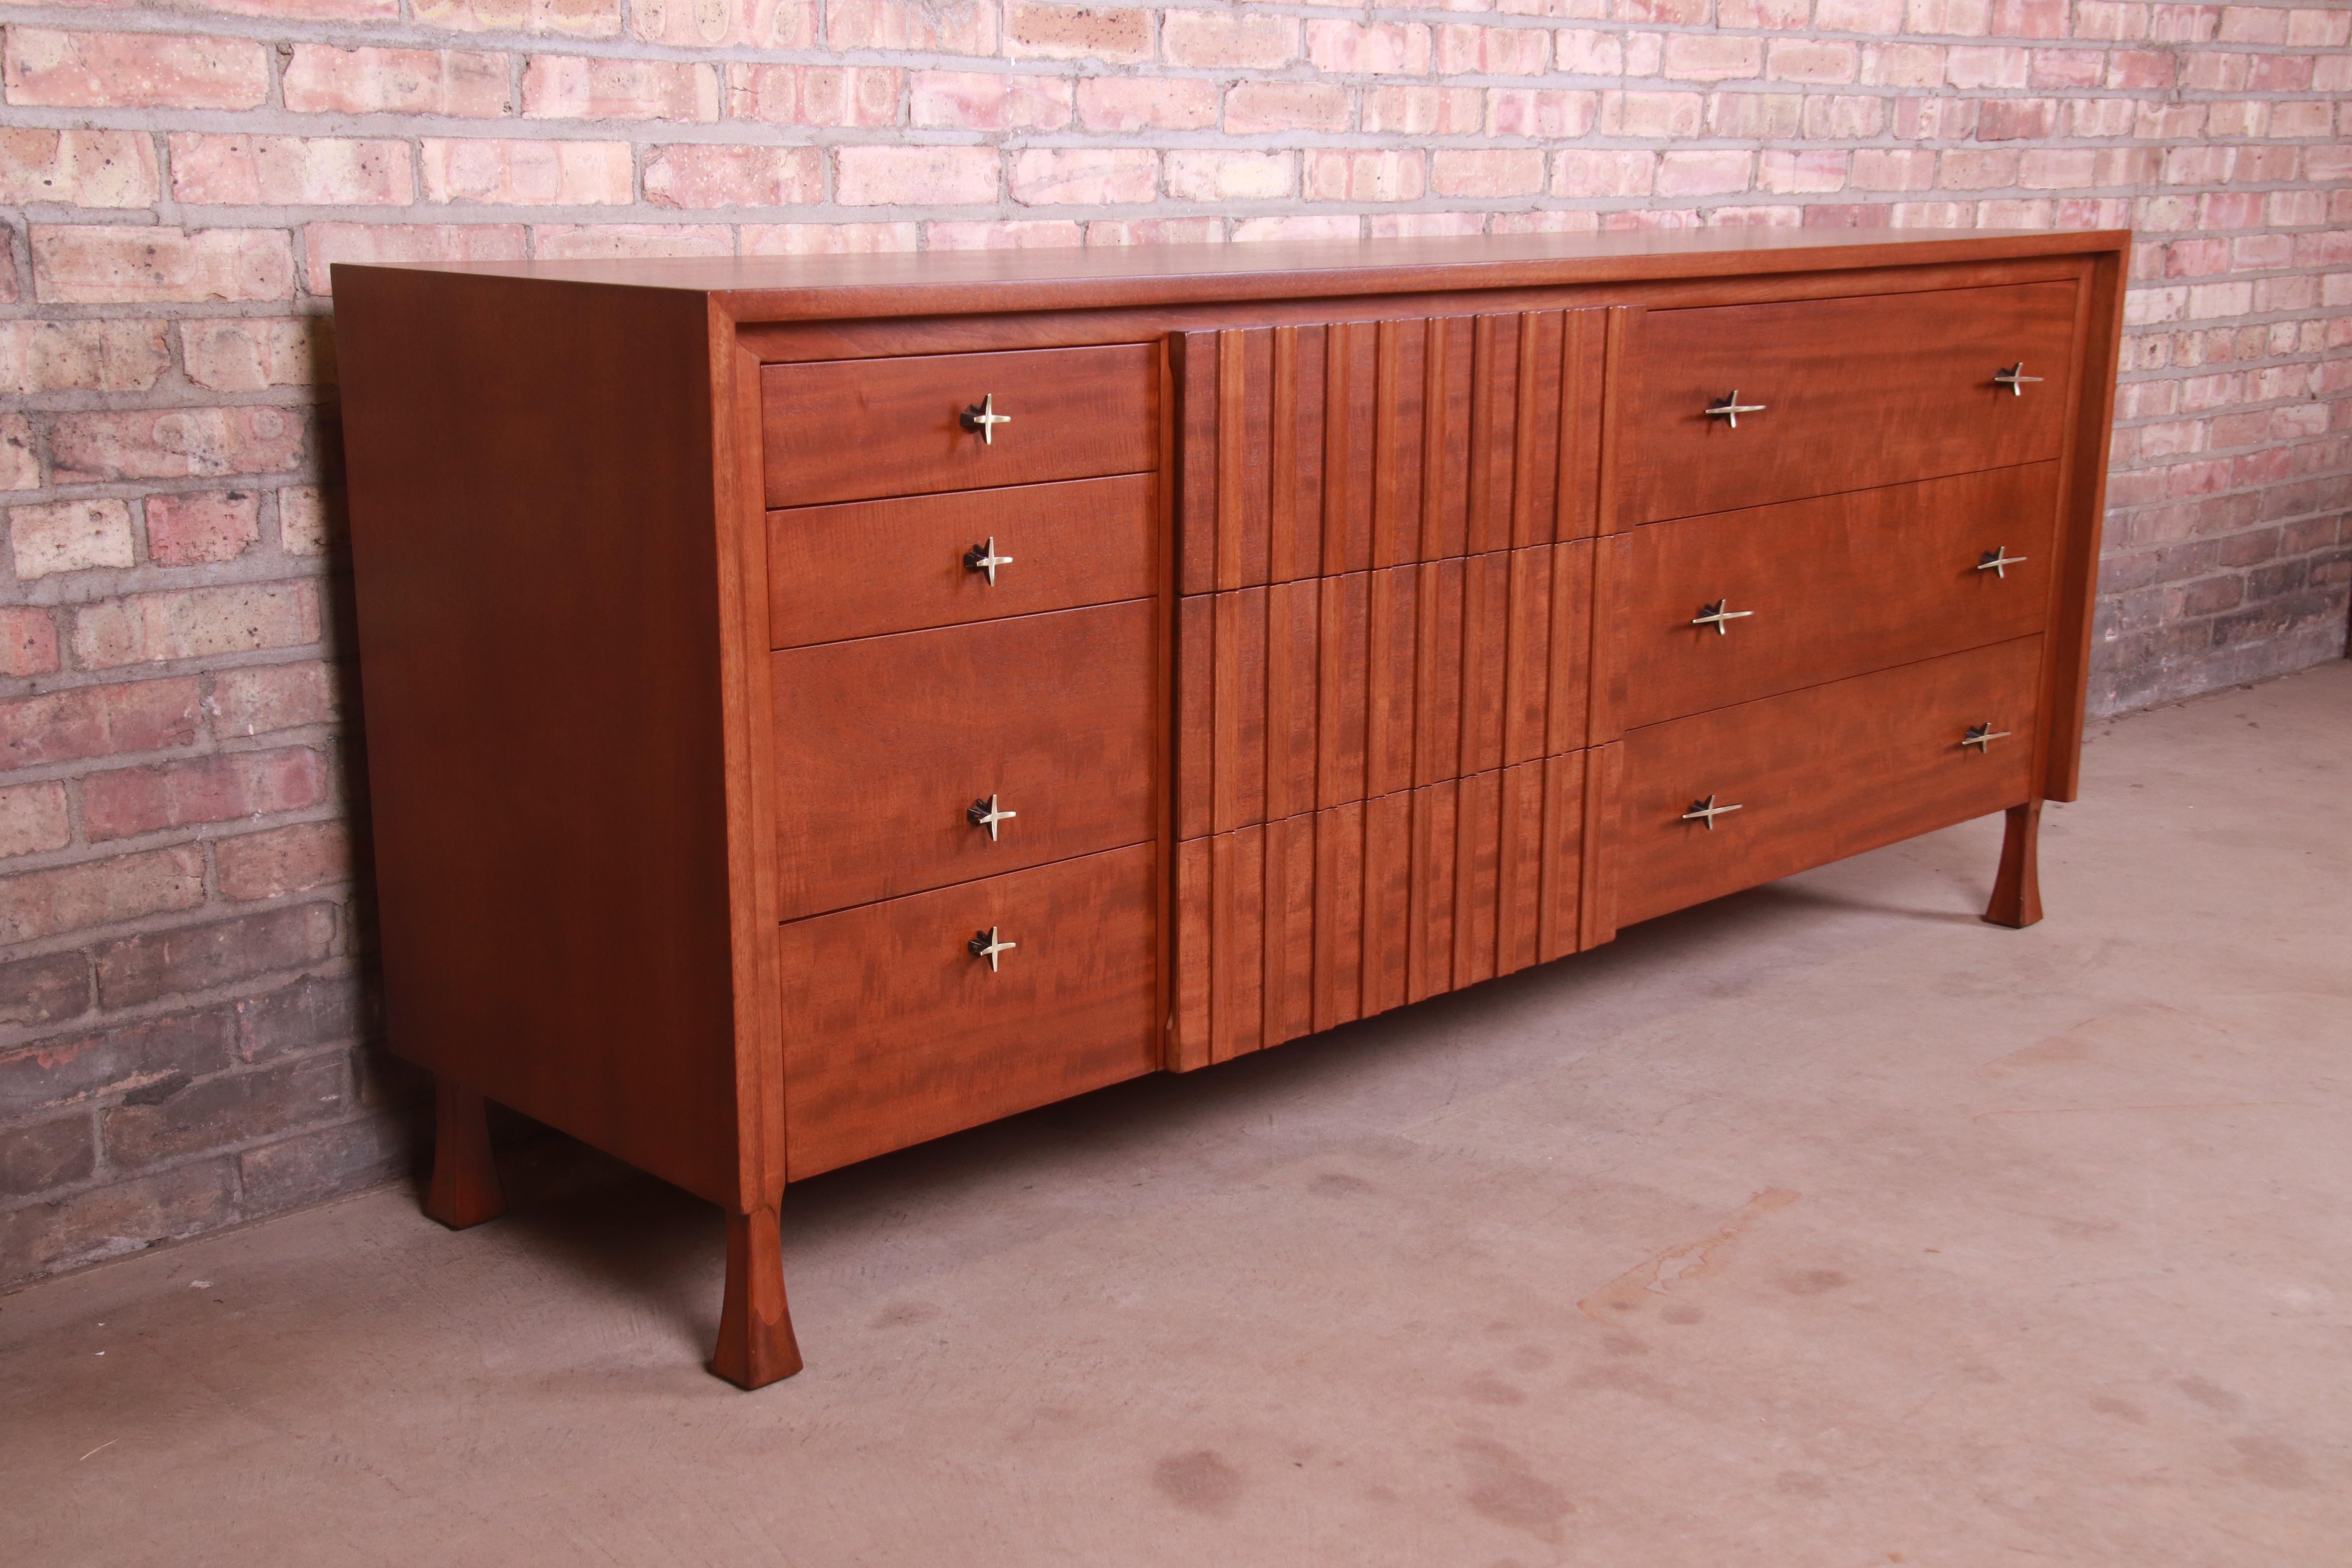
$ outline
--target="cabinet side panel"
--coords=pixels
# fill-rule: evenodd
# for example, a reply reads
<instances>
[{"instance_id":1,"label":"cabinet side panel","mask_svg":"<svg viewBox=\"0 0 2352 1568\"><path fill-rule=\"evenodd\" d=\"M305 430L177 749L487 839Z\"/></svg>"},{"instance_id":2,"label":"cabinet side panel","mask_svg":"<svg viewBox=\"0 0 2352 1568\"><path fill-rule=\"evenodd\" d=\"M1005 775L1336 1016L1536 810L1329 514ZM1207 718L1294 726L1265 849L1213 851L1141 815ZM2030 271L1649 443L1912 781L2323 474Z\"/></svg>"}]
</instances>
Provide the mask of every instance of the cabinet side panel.
<instances>
[{"instance_id":1,"label":"cabinet side panel","mask_svg":"<svg viewBox=\"0 0 2352 1568\"><path fill-rule=\"evenodd\" d=\"M346 268L336 279L361 668L391 1043L398 1052L703 1196L730 1205L740 1195L708 316L699 295Z\"/></svg>"}]
</instances>

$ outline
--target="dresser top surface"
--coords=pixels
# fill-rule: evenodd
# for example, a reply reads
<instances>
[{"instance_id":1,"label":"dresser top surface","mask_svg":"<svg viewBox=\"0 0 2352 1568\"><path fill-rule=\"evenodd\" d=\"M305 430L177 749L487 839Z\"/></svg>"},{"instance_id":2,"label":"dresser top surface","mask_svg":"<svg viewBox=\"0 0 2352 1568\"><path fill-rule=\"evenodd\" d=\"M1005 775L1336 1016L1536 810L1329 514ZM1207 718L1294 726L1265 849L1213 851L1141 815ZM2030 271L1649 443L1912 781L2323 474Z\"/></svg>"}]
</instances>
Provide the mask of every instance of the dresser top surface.
<instances>
[{"instance_id":1,"label":"dresser top surface","mask_svg":"<svg viewBox=\"0 0 2352 1568\"><path fill-rule=\"evenodd\" d=\"M1721 229L1598 234L1166 245L762 258L697 258L338 266L338 272L403 271L664 290L712 296L739 321L782 321L1048 309L1109 308L1458 289L1565 286L1747 274L1968 262L2116 252L2128 247L2129 231Z\"/></svg>"}]
</instances>

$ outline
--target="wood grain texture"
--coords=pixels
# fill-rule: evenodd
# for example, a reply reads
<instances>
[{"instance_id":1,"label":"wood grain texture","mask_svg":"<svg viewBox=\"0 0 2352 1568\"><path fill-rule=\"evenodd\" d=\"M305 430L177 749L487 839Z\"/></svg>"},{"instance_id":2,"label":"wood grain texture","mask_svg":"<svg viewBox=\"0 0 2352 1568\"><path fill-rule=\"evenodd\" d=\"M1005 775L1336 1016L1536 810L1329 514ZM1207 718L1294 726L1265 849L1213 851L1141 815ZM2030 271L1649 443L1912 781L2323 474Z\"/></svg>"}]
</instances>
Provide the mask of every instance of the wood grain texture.
<instances>
[{"instance_id":1,"label":"wood grain texture","mask_svg":"<svg viewBox=\"0 0 2352 1568\"><path fill-rule=\"evenodd\" d=\"M1152 839L1159 823L1155 733L1156 605L1146 600L773 653L780 910L789 919ZM995 839L968 818L967 807L990 795L1018 816L1000 824Z\"/></svg>"},{"instance_id":2,"label":"wood grain texture","mask_svg":"<svg viewBox=\"0 0 2352 1568\"><path fill-rule=\"evenodd\" d=\"M1158 587L1159 503L1152 474L1133 475L767 512L770 621L775 646L784 647L976 622L1150 596ZM968 552L990 540L1009 563L997 567L994 582L965 562Z\"/></svg>"},{"instance_id":3,"label":"wood grain texture","mask_svg":"<svg viewBox=\"0 0 2352 1568\"><path fill-rule=\"evenodd\" d=\"M2053 550L2059 501L2057 463L2042 463L1651 525L1630 536L1628 581L1612 625L1629 676L1624 722L1640 726L2042 630L2052 580L2062 565ZM1718 632L1693 622L1718 604L1747 615ZM2021 563L1982 570L1983 555L1995 550Z\"/></svg>"},{"instance_id":4,"label":"wood grain texture","mask_svg":"<svg viewBox=\"0 0 2352 1568\"><path fill-rule=\"evenodd\" d=\"M2031 637L1629 731L1614 850L1619 920L1627 924L2021 803L2030 796L2042 646ZM1740 809L1707 826L1683 815L1708 797ZM2006 736L1983 750L1961 744L1970 727L1989 721Z\"/></svg>"},{"instance_id":5,"label":"wood grain texture","mask_svg":"<svg viewBox=\"0 0 2352 1568\"><path fill-rule=\"evenodd\" d=\"M1531 761L1584 743L1593 542L1582 540L1186 598L1181 608L1177 818L1182 837L1199 837Z\"/></svg>"},{"instance_id":6,"label":"wood grain texture","mask_svg":"<svg viewBox=\"0 0 2352 1568\"><path fill-rule=\"evenodd\" d=\"M1178 1061L1187 1068L1222 1061L1576 951L1588 839L1587 753L1579 752L1256 825L1181 846L1177 967L1203 1001L1180 1014Z\"/></svg>"},{"instance_id":7,"label":"wood grain texture","mask_svg":"<svg viewBox=\"0 0 2352 1568\"><path fill-rule=\"evenodd\" d=\"M501 1216L506 1208L488 1136L485 1104L482 1096L443 1074L436 1081L436 1132L431 1176L423 1212L450 1229L464 1229Z\"/></svg>"},{"instance_id":8,"label":"wood grain texture","mask_svg":"<svg viewBox=\"0 0 2352 1568\"><path fill-rule=\"evenodd\" d=\"M1187 434L1182 592L1224 591L1583 538L1595 528L1602 356L1599 311L1556 311L1242 328L1186 334L1181 355Z\"/></svg>"},{"instance_id":9,"label":"wood grain texture","mask_svg":"<svg viewBox=\"0 0 2352 1568\"><path fill-rule=\"evenodd\" d=\"M1643 312L1631 353L1643 368L1639 397L1617 432L1627 444L1621 496L1637 521L1654 521L2057 458L2063 439L2077 290L2072 283L2041 283L1932 293ZM2016 395L1993 382L1995 372L2019 362L2046 380ZM1733 391L1762 411L1740 416L1737 428L1703 410Z\"/></svg>"},{"instance_id":10,"label":"wood grain texture","mask_svg":"<svg viewBox=\"0 0 2352 1568\"><path fill-rule=\"evenodd\" d=\"M765 1205L728 1215L726 1266L720 1321L709 1369L715 1374L749 1391L796 1374L803 1364L791 1321L782 1274L779 1215L774 1206Z\"/></svg>"},{"instance_id":11,"label":"wood grain texture","mask_svg":"<svg viewBox=\"0 0 2352 1568\"><path fill-rule=\"evenodd\" d=\"M2043 917L2038 880L2038 836L2042 803L2039 798L2006 809L2004 840L1994 887L1982 920L2018 930L2038 922Z\"/></svg>"},{"instance_id":12,"label":"wood grain texture","mask_svg":"<svg viewBox=\"0 0 2352 1568\"><path fill-rule=\"evenodd\" d=\"M2127 257L2110 252L2095 258L2084 280L2078 379L2068 445L2062 541L2063 574L2053 580L2052 646L2045 672L2047 742L2040 793L2051 800L2072 801L2077 797L2108 474L2107 450L2115 416L2118 361L2123 335Z\"/></svg>"},{"instance_id":13,"label":"wood grain texture","mask_svg":"<svg viewBox=\"0 0 2352 1568\"><path fill-rule=\"evenodd\" d=\"M780 930L785 1012L796 1024L788 1046L791 1174L793 1180L1151 1071L1160 1065L1159 1021L1153 1016L1158 941L1152 846L1146 844L788 924ZM966 947L975 933L993 930L1019 945L1001 956L996 972Z\"/></svg>"},{"instance_id":14,"label":"wood grain texture","mask_svg":"<svg viewBox=\"0 0 2352 1568\"><path fill-rule=\"evenodd\" d=\"M800 506L1139 472L1154 468L1158 458L1158 352L1152 344L1130 344L989 354L936 354L769 366L762 374L762 420L766 454L766 499L771 507ZM995 427L992 442L964 425L963 415L992 395L994 412L1011 422Z\"/></svg>"}]
</instances>

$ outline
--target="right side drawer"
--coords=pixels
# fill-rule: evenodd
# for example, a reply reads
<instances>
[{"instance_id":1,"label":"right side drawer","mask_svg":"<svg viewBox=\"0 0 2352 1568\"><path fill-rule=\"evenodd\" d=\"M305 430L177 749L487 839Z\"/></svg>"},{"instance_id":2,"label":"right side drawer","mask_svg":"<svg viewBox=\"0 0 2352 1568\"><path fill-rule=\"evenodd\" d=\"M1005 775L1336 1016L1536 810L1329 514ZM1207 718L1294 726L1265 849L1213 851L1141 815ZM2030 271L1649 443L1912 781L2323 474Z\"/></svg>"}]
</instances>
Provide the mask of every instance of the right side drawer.
<instances>
[{"instance_id":1,"label":"right side drawer","mask_svg":"<svg viewBox=\"0 0 2352 1568\"><path fill-rule=\"evenodd\" d=\"M771 364L761 374L766 504L776 508L1140 472L1158 467L1159 346L1139 344Z\"/></svg>"},{"instance_id":2,"label":"right side drawer","mask_svg":"<svg viewBox=\"0 0 2352 1568\"><path fill-rule=\"evenodd\" d=\"M1629 494L1638 522L1669 519L2057 458L2062 450L2077 296L2074 281L2051 282L1734 306L1654 310L1643 313L1634 355L1639 391L1620 429L1630 464ZM2015 369L2036 379L2006 384L1995 378ZM1709 415L1736 395L1737 415Z\"/></svg>"}]
</instances>

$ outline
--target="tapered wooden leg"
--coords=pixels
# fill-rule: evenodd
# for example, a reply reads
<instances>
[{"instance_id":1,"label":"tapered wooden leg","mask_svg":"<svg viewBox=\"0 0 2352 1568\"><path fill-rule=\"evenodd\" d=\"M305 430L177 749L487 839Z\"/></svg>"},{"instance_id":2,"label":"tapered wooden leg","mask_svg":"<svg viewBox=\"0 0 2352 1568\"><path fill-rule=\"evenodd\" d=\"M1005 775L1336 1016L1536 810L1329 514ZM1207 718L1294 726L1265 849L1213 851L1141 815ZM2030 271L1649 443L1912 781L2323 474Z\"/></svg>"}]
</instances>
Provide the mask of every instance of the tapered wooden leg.
<instances>
[{"instance_id":1,"label":"tapered wooden leg","mask_svg":"<svg viewBox=\"0 0 2352 1568\"><path fill-rule=\"evenodd\" d=\"M791 1324L782 1267L779 1215L773 1206L728 1216L727 1269L721 1321L709 1371L750 1391L790 1376L802 1369L803 1362Z\"/></svg>"},{"instance_id":2,"label":"tapered wooden leg","mask_svg":"<svg viewBox=\"0 0 2352 1568\"><path fill-rule=\"evenodd\" d=\"M499 1217L506 1209L490 1147L483 1097L444 1075L436 1082L436 1142L432 1179L424 1212L450 1228L462 1229Z\"/></svg>"},{"instance_id":3,"label":"tapered wooden leg","mask_svg":"<svg viewBox=\"0 0 2352 1568\"><path fill-rule=\"evenodd\" d=\"M1995 887L1983 920L2016 929L2030 926L2043 918L2038 882L2038 832L2042 803L2038 799L2007 811L2005 837Z\"/></svg>"}]
</instances>

